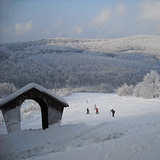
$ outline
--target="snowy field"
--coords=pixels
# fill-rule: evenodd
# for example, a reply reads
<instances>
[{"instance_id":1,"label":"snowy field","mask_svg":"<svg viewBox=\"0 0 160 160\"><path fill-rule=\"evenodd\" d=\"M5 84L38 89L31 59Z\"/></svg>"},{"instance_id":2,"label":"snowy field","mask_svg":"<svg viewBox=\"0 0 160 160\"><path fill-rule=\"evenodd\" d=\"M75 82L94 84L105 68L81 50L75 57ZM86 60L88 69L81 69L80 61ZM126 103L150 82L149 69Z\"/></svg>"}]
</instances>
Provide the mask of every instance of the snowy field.
<instances>
[{"instance_id":1,"label":"snowy field","mask_svg":"<svg viewBox=\"0 0 160 160\"><path fill-rule=\"evenodd\" d=\"M160 160L160 99L148 99L125 97L120 97L114 94L94 93L76 93L66 97L65 98L71 107L65 108L62 121L60 127L56 124L45 130L36 129L24 130L20 132L8 134L4 134L5 132L4 126L0 126L0 159L7 160L21 159L32 160L76 160ZM37 128L39 125L40 116L38 112L33 112L27 117L23 117L22 128ZM115 118L112 117L110 111L112 108L116 111ZM94 105L98 106L99 114L95 114ZM86 114L86 110L88 107L90 111L90 114ZM26 102L23 107L27 107L30 104Z\"/></svg>"}]
</instances>

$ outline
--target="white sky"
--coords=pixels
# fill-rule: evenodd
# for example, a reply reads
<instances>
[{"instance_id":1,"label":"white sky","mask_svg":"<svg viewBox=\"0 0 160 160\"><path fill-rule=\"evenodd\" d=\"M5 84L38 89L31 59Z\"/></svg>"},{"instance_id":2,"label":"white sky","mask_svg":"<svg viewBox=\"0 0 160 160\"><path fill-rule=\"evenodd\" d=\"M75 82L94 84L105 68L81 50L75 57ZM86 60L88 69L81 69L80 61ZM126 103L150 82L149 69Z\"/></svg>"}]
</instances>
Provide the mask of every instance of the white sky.
<instances>
[{"instance_id":1,"label":"white sky","mask_svg":"<svg viewBox=\"0 0 160 160\"><path fill-rule=\"evenodd\" d=\"M0 0L0 43L23 41L33 40L45 38L55 38L59 37L68 38L116 38L129 36L136 35L160 35L160 0L111 0L113 1L105 0Z\"/></svg>"}]
</instances>

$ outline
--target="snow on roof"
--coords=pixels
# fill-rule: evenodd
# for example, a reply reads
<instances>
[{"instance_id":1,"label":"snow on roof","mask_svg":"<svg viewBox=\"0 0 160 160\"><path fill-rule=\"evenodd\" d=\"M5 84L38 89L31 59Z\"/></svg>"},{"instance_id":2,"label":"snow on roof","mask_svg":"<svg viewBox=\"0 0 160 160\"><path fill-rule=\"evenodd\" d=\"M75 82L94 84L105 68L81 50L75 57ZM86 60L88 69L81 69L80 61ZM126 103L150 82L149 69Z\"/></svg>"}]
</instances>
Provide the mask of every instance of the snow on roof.
<instances>
[{"instance_id":1,"label":"snow on roof","mask_svg":"<svg viewBox=\"0 0 160 160\"><path fill-rule=\"evenodd\" d=\"M33 88L39 89L38 90L43 92L53 97L60 102L66 105L67 106L69 106L66 100L63 98L56 95L43 87L35 83L29 83L29 84L25 86L19 90L8 96L0 101L0 108L1 110L1 106L4 105L10 101L14 99L23 93Z\"/></svg>"}]
</instances>

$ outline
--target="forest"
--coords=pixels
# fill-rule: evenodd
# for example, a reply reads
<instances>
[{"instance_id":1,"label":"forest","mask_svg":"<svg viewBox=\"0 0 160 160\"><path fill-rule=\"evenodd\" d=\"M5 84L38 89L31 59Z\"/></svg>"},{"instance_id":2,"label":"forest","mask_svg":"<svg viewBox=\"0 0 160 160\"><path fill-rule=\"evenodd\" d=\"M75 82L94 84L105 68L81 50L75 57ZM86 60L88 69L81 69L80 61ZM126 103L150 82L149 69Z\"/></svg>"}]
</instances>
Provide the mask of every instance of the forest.
<instances>
[{"instance_id":1,"label":"forest","mask_svg":"<svg viewBox=\"0 0 160 160\"><path fill-rule=\"evenodd\" d=\"M65 39L61 38L57 39L45 39L34 41L22 42L3 44L0 45L0 79L1 93L4 88L10 88L7 94L15 90L24 86L29 83L37 83L46 88L53 89L68 88L72 89L84 87L89 91L100 92L113 92L119 87L125 84L130 85L135 85L139 82L143 81L144 76L152 70L153 70L160 74L160 50L159 46L160 42L160 36L135 36L116 39L87 40L83 39Z\"/></svg>"}]
</instances>

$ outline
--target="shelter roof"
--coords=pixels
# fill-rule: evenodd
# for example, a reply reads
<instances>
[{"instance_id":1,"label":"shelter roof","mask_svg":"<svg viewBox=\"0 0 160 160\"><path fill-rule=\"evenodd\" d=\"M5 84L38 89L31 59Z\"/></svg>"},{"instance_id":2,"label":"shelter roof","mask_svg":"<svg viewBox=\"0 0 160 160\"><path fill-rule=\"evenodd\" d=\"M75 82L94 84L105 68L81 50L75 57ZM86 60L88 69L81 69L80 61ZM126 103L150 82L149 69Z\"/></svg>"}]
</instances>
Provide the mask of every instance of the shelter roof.
<instances>
[{"instance_id":1,"label":"shelter roof","mask_svg":"<svg viewBox=\"0 0 160 160\"><path fill-rule=\"evenodd\" d=\"M60 97L55 94L51 92L45 88L35 83L29 83L29 84L25 86L19 90L13 93L0 101L0 110L1 108L1 107L12 100L16 98L25 92L26 92L31 89L34 88L40 91L41 92L42 92L52 97L61 103L63 103L66 107L69 106L67 102L64 98Z\"/></svg>"}]
</instances>

